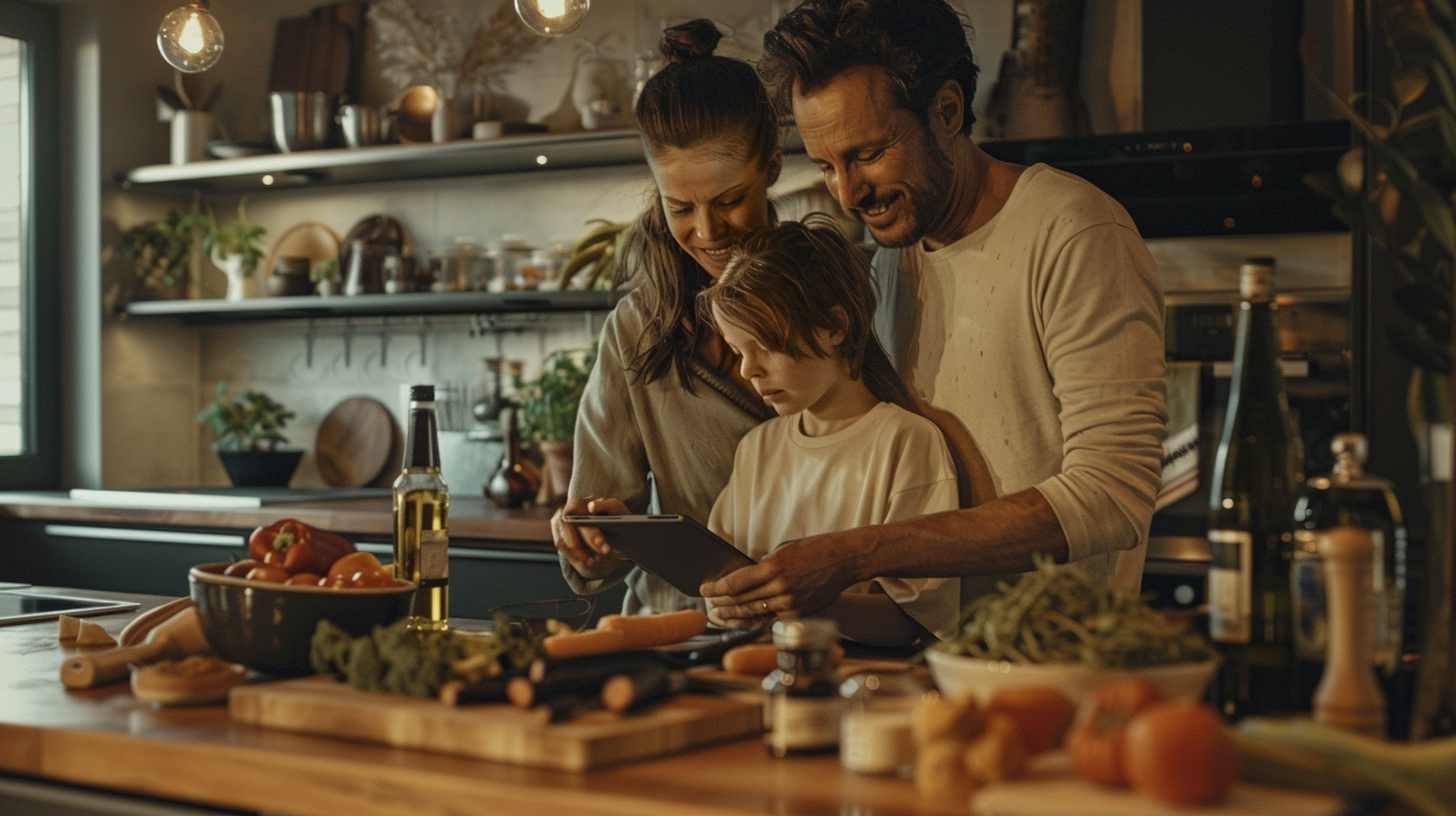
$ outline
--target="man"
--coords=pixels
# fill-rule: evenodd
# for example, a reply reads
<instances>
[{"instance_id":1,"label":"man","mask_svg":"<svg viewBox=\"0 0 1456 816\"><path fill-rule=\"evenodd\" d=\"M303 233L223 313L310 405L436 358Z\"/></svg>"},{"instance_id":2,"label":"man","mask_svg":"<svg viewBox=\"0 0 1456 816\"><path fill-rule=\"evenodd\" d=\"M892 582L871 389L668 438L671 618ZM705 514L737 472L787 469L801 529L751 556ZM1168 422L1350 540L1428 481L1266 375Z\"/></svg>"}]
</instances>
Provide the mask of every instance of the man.
<instances>
[{"instance_id":1,"label":"man","mask_svg":"<svg viewBox=\"0 0 1456 816\"><path fill-rule=\"evenodd\" d=\"M1093 576L1120 587L1136 588L1158 484L1165 422L1162 301L1153 260L1123 208L1088 183L1044 165L1021 167L994 160L970 139L977 72L960 15L943 0L806 0L766 35L762 72L779 101L790 104L809 155L843 208L863 223L882 247L875 260L881 284L881 332L909 386L927 403L958 421L941 424L973 478L990 479L994 497L964 509L908 521L787 542L760 562L702 587L722 618L740 627L812 613L833 601L844 588L875 576L964 576L962 603L994 586L995 576L1028 570L1037 554L1079 563Z\"/></svg>"}]
</instances>

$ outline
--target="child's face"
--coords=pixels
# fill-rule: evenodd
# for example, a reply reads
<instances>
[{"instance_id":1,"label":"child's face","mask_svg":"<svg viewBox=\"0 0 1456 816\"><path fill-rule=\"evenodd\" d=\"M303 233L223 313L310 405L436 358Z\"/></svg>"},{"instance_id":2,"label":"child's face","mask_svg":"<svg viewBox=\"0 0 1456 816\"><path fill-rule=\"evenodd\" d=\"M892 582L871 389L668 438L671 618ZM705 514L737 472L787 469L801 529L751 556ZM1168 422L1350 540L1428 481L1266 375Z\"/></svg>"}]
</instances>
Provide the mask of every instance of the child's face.
<instances>
[{"instance_id":1,"label":"child's face","mask_svg":"<svg viewBox=\"0 0 1456 816\"><path fill-rule=\"evenodd\" d=\"M769 350L742 327L724 319L715 305L714 314L724 340L739 357L739 369L743 378L750 381L757 392L779 415L790 415L823 406L838 386L849 380L847 366L838 356L797 358L783 352ZM815 334L822 348L835 349L844 338L839 333L816 329Z\"/></svg>"}]
</instances>

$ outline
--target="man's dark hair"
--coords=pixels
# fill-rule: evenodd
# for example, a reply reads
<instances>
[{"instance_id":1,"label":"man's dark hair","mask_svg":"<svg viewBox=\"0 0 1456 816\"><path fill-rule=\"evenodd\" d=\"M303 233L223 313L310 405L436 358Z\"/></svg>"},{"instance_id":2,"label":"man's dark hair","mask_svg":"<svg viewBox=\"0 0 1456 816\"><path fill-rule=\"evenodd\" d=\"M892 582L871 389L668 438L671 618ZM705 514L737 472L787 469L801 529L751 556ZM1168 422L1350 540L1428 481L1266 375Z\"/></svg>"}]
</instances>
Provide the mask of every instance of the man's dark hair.
<instances>
[{"instance_id":1,"label":"man's dark hair","mask_svg":"<svg viewBox=\"0 0 1456 816\"><path fill-rule=\"evenodd\" d=\"M780 110L788 112L794 90L812 91L825 85L842 71L855 66L878 66L884 68L892 79L902 104L925 121L934 95L947 79L959 83L964 97L964 130L968 134L975 120L972 107L979 72L967 38L968 22L945 0L806 0L786 15L764 37L765 55L758 67Z\"/></svg>"}]
</instances>

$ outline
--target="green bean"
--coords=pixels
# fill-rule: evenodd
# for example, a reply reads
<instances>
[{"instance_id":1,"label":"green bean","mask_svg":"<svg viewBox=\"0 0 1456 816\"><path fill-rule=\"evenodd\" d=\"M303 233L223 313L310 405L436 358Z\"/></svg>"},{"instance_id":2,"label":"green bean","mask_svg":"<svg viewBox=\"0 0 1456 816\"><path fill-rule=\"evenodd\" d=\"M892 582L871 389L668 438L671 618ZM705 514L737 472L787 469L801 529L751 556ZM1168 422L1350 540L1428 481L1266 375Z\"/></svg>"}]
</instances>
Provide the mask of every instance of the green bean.
<instances>
[{"instance_id":1,"label":"green bean","mask_svg":"<svg viewBox=\"0 0 1456 816\"><path fill-rule=\"evenodd\" d=\"M954 635L934 648L983 659L1028 663L1062 663L1081 662L1105 668L1125 668L1210 659L1214 653L1202 637L1151 609L1140 596L1121 594L1093 583L1078 567L1056 567L1050 559L1038 558L1035 571L1022 576L1014 585L998 583L998 592L976 599L961 611Z\"/></svg>"}]
</instances>

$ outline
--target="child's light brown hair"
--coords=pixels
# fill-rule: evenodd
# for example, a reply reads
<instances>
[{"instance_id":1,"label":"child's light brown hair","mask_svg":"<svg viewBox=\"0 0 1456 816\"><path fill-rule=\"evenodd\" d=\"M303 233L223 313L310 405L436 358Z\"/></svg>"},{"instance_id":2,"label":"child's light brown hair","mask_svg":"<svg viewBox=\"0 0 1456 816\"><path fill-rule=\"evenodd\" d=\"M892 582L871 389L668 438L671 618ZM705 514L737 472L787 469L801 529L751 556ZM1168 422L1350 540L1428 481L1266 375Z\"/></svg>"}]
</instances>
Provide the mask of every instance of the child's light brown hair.
<instances>
[{"instance_id":1,"label":"child's light brown hair","mask_svg":"<svg viewBox=\"0 0 1456 816\"><path fill-rule=\"evenodd\" d=\"M872 332L877 300L868 257L839 231L830 217L816 212L800 221L788 221L750 233L736 249L719 278L697 296L700 318L717 329L718 316L746 330L767 349L799 358L840 356L847 362L850 376L863 382L878 399L915 411L914 401ZM824 348L814 334L819 329L844 332L844 338L836 348Z\"/></svg>"}]
</instances>

